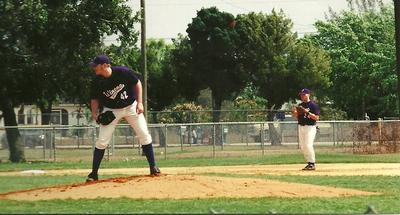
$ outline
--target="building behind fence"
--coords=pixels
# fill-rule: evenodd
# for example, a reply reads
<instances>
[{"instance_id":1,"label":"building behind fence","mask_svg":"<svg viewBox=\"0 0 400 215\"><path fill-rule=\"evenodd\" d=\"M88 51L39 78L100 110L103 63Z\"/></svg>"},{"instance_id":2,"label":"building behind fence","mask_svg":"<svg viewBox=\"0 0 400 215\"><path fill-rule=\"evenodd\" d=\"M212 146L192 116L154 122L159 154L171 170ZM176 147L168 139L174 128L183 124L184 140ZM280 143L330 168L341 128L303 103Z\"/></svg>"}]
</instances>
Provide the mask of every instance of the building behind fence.
<instances>
[{"instance_id":1,"label":"building behind fence","mask_svg":"<svg viewBox=\"0 0 400 215\"><path fill-rule=\"evenodd\" d=\"M291 118L289 111L285 110L279 110L273 111L263 110L210 110L192 111L188 110L180 111L148 111L148 122L153 124L162 123L185 123L210 122L214 113L220 113L220 121L225 122L234 122L269 121L267 118L268 114L272 114L273 118L277 120L290 120ZM50 120L50 124L55 125L80 125L78 126L87 125L93 123L90 111L81 105L73 104L62 104L53 107L51 113L41 113L37 107L33 105L24 105L23 108L15 108L16 118L18 125L42 125L42 117L46 116ZM0 126L4 126L3 118L0 118Z\"/></svg>"}]
</instances>

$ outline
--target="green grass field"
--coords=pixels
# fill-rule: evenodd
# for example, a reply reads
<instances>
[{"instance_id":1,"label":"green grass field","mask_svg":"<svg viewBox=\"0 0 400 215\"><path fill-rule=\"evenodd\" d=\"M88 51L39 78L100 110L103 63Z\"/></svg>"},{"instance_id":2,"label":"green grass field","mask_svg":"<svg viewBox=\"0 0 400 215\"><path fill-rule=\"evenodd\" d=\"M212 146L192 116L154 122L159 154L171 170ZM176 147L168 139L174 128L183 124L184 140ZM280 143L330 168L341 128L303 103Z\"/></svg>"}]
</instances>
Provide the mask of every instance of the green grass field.
<instances>
[{"instance_id":1,"label":"green grass field","mask_svg":"<svg viewBox=\"0 0 400 215\"><path fill-rule=\"evenodd\" d=\"M174 200L137 200L125 198L112 199L102 198L94 200L58 200L30 202L6 200L0 200L0 213L136 213L210 213L211 211L227 213L317 213L342 213L360 214L364 213L369 205L373 206L377 212L389 214L400 213L400 177L396 176L300 176L243 175L224 174L225 177L248 177L266 179L278 179L283 181L357 189L361 190L379 192L384 194L377 196L361 196L341 198L231 198ZM201 158L159 159L157 164L161 167L172 166L182 167L191 166L230 165L261 164L280 164L303 163L303 159L300 153L270 154L262 156L241 156L233 157ZM0 176L0 193L27 189L82 182L83 176L71 175L63 176ZM360 155L345 153L317 153L318 163L366 163L370 162L391 163L400 163L400 154ZM0 172L15 171L34 169L57 169L90 168L90 161L62 162L38 162L15 164L4 162L0 164ZM116 159L102 162L102 168L143 167L147 165L143 158L126 161ZM115 177L110 174L102 178Z\"/></svg>"}]
</instances>

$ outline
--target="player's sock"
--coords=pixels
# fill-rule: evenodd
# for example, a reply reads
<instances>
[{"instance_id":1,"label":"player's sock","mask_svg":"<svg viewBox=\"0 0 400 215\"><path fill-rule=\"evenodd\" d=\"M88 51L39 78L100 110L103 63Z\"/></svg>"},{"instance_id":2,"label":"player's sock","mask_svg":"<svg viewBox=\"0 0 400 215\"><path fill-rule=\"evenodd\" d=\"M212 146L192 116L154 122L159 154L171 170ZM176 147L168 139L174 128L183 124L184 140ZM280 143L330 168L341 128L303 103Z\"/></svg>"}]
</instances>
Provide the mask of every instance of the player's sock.
<instances>
[{"instance_id":1,"label":"player's sock","mask_svg":"<svg viewBox=\"0 0 400 215\"><path fill-rule=\"evenodd\" d=\"M101 149L95 148L93 158L92 169L92 173L96 175L98 174L98 170L101 162L104 155L105 149Z\"/></svg>"},{"instance_id":2,"label":"player's sock","mask_svg":"<svg viewBox=\"0 0 400 215\"><path fill-rule=\"evenodd\" d=\"M156 165L155 163L154 154L153 150L152 143L146 145L142 145L142 148L144 153L146 157L150 167L154 167Z\"/></svg>"}]
</instances>

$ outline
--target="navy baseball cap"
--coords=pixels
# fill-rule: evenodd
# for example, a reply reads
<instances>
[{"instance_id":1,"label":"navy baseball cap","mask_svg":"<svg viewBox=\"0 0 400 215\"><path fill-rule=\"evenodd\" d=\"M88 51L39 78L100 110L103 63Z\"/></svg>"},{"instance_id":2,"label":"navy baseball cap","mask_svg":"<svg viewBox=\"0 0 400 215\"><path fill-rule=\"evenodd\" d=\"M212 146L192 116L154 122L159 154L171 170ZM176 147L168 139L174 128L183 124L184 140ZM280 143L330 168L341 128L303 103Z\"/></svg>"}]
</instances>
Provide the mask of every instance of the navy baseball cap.
<instances>
[{"instance_id":1,"label":"navy baseball cap","mask_svg":"<svg viewBox=\"0 0 400 215\"><path fill-rule=\"evenodd\" d=\"M299 93L299 95L306 94L311 94L311 90L310 90L306 88L302 89Z\"/></svg>"},{"instance_id":2,"label":"navy baseball cap","mask_svg":"<svg viewBox=\"0 0 400 215\"><path fill-rule=\"evenodd\" d=\"M92 67L95 67L100 64L110 64L111 62L108 56L106 55L99 55L95 57L92 62L91 61L89 65Z\"/></svg>"}]
</instances>

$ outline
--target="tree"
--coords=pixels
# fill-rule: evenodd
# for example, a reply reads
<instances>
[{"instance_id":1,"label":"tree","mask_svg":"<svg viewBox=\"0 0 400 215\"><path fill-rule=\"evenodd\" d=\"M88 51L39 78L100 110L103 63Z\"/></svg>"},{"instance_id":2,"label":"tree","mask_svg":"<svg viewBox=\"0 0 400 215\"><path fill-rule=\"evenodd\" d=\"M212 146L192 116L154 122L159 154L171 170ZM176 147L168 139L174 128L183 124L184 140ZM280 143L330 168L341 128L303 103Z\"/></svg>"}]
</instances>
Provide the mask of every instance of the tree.
<instances>
[{"instance_id":1,"label":"tree","mask_svg":"<svg viewBox=\"0 0 400 215\"><path fill-rule=\"evenodd\" d=\"M148 82L147 86L148 88L148 104L150 110L161 110L165 107L173 103L174 100L178 97L176 79L174 79L176 73L170 62L172 45L168 45L162 40L156 40L150 39L146 41L147 56ZM106 51L111 58L114 64L123 65L127 66L137 73L137 74L143 82L142 74L143 73L141 65L142 57L139 49L136 47L129 48L111 45L113 46L108 47ZM156 131L158 132L159 142L162 147L165 143L165 138L164 129L160 127ZM158 118L158 114L149 112L149 121L155 123L159 122ZM152 135L155 136L154 133L155 130L152 130Z\"/></svg>"},{"instance_id":2,"label":"tree","mask_svg":"<svg viewBox=\"0 0 400 215\"><path fill-rule=\"evenodd\" d=\"M35 51L35 69L38 76L37 84L32 90L40 96L36 102L42 113L42 124L48 124L49 123L52 104L60 98L64 97L86 99L81 96L82 92L89 92L88 88L84 91L75 85L89 86L90 73L87 65L97 47L101 46L104 35L118 34L121 42L121 46L125 47L134 44L137 40L137 32L135 32L133 25L138 21L137 17L132 17L132 11L128 7L124 5L125 0L116 0L110 1L104 0L95 2L91 0L80 1L76 0L62 0L58 1L46 0L38 1L35 1L43 6L43 17L42 28L33 31L28 41L28 45Z\"/></svg>"},{"instance_id":3,"label":"tree","mask_svg":"<svg viewBox=\"0 0 400 215\"><path fill-rule=\"evenodd\" d=\"M210 118L207 113L202 106L196 104L192 102L187 102L189 103L184 103L178 104L172 107L166 108L161 112L157 114L159 114L159 118L161 123L194 123L209 122Z\"/></svg>"},{"instance_id":4,"label":"tree","mask_svg":"<svg viewBox=\"0 0 400 215\"><path fill-rule=\"evenodd\" d=\"M244 87L247 81L247 77L242 70L238 67L236 54L236 45L238 36L234 28L234 15L225 12L221 12L214 7L199 10L196 16L188 26L187 30L188 36L188 42L190 46L190 55L191 71L187 70L187 74L191 72L191 78L198 80L202 89L210 88L212 95L212 104L214 112L213 117L213 121L219 121L221 106L223 100L234 98L239 91Z\"/></svg>"},{"instance_id":5,"label":"tree","mask_svg":"<svg viewBox=\"0 0 400 215\"><path fill-rule=\"evenodd\" d=\"M14 111L14 107L24 102L32 102L37 95L31 93L27 86L31 86L35 76L32 68L33 63L33 51L27 45L28 36L27 32L31 32L36 28L40 29L42 20L41 15L43 11L41 5L37 5L32 1L19 2L7 0L0 2L0 57L2 60L2 66L0 69L1 76L0 83L0 107L6 128L6 133L10 154L9 159L13 162L21 162L25 160L23 144L19 130L15 127L9 127L17 125L16 116ZM29 22L26 22L27 17L30 17Z\"/></svg>"},{"instance_id":6,"label":"tree","mask_svg":"<svg viewBox=\"0 0 400 215\"><path fill-rule=\"evenodd\" d=\"M43 113L50 113L53 102L60 98L72 98L89 99L80 95L86 95L89 78L89 70L87 65L97 47L102 44L103 35L119 34L123 45L127 46L133 44L137 37L134 30L133 25L137 18L132 16L131 10L124 4L125 0L104 0L100 1L84 0L62 0L58 1L44 0L34 0L20 1L6 0L0 2L0 30L1 34L0 57L4 59L1 74L0 106L7 126L18 126L13 108L22 103L36 103ZM11 127L7 130L7 138L10 150L10 161L15 162L24 161L23 149L18 128ZM45 124L49 122L49 118L44 117L42 120Z\"/></svg>"},{"instance_id":7,"label":"tree","mask_svg":"<svg viewBox=\"0 0 400 215\"><path fill-rule=\"evenodd\" d=\"M297 98L297 92L306 86L313 89L326 87L329 83L328 75L330 71L329 68L329 57L320 49L315 47L309 43L298 40L296 34L291 31L292 25L291 20L284 15L282 11L277 13L274 9L271 14L251 13L238 16L236 30L240 36L240 43L238 46L239 62L245 70L249 71L251 79L255 86L259 87L260 95L268 100L268 108L279 107L288 100Z\"/></svg>"},{"instance_id":8,"label":"tree","mask_svg":"<svg viewBox=\"0 0 400 215\"><path fill-rule=\"evenodd\" d=\"M259 88L259 95L268 100L267 107L269 110L267 115L268 121L273 121L275 114L275 109L280 108L285 102L295 99L299 90L305 87L314 89L327 87L329 83L328 75L330 71L329 57L320 49L309 43L298 40L296 34L291 31L292 23L290 19L286 17L282 11L277 13L274 9L271 14L253 13L238 15L237 20L236 30L240 38L238 46L238 61L243 69L248 71L252 83ZM279 133L273 125L273 122L268 124L272 144L275 145L281 142Z\"/></svg>"},{"instance_id":9,"label":"tree","mask_svg":"<svg viewBox=\"0 0 400 215\"><path fill-rule=\"evenodd\" d=\"M259 89L251 83L248 83L247 85L239 94L234 100L232 109L236 111L232 115L232 121L248 121L249 113L251 116L251 120L258 121L265 121L265 110L267 106L267 100L259 96Z\"/></svg>"},{"instance_id":10,"label":"tree","mask_svg":"<svg viewBox=\"0 0 400 215\"><path fill-rule=\"evenodd\" d=\"M177 89L175 70L171 62L171 53L174 45L167 44L162 40L149 39L146 43L147 48L148 74L148 102L150 110L161 110L173 103L174 99L178 96ZM112 45L105 51L111 58L113 62L113 64L124 65L129 67L141 77L142 71L140 64L142 60L141 54L139 48L133 47L128 49Z\"/></svg>"},{"instance_id":11,"label":"tree","mask_svg":"<svg viewBox=\"0 0 400 215\"><path fill-rule=\"evenodd\" d=\"M173 40L174 46L171 52L168 60L170 63L166 72L168 73L176 85L177 87L177 94L186 99L190 101L195 101L198 96L200 91L206 87L205 83L198 78L193 60L192 54L193 50L190 43L189 38L178 34L178 38Z\"/></svg>"},{"instance_id":12,"label":"tree","mask_svg":"<svg viewBox=\"0 0 400 215\"><path fill-rule=\"evenodd\" d=\"M326 50L332 60L332 71L330 78L332 82L332 86L328 89L327 94L332 100L334 106L345 111L351 118L362 119L367 112L371 118L375 118L386 116L395 116L397 109L396 104L397 98L396 94L397 80L395 69L395 50L393 8L388 6L375 7L375 5L361 4L362 7L351 6L350 10L342 12L338 14L333 14L324 21L319 21L316 23L317 33L308 37L311 41Z\"/></svg>"},{"instance_id":13,"label":"tree","mask_svg":"<svg viewBox=\"0 0 400 215\"><path fill-rule=\"evenodd\" d=\"M151 110L161 110L167 106L171 105L177 94L177 87L176 82L174 79L174 71L170 65L170 55L173 45L168 45L162 40L148 40L146 44L147 44L147 49L148 71L149 76L148 85L148 100L149 106Z\"/></svg>"}]
</instances>

